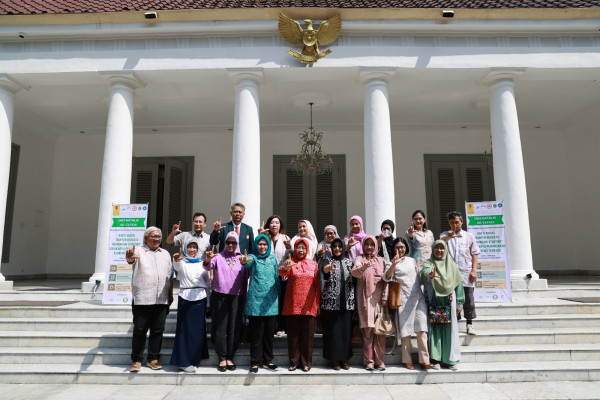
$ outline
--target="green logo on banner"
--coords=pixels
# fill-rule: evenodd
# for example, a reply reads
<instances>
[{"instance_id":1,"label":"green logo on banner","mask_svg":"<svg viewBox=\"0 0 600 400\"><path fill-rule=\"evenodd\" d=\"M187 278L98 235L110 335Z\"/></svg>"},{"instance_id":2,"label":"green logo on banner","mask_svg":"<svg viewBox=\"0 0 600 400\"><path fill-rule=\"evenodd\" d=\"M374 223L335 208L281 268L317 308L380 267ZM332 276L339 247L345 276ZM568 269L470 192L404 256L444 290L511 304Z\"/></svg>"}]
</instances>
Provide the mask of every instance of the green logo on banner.
<instances>
[{"instance_id":1,"label":"green logo on banner","mask_svg":"<svg viewBox=\"0 0 600 400\"><path fill-rule=\"evenodd\" d=\"M145 227L145 218L113 218L113 223L112 227L138 227L142 228Z\"/></svg>"},{"instance_id":2,"label":"green logo on banner","mask_svg":"<svg viewBox=\"0 0 600 400\"><path fill-rule=\"evenodd\" d=\"M486 225L503 225L504 223L502 219L503 215L483 215L481 216L468 216L469 220L469 226Z\"/></svg>"}]
</instances>

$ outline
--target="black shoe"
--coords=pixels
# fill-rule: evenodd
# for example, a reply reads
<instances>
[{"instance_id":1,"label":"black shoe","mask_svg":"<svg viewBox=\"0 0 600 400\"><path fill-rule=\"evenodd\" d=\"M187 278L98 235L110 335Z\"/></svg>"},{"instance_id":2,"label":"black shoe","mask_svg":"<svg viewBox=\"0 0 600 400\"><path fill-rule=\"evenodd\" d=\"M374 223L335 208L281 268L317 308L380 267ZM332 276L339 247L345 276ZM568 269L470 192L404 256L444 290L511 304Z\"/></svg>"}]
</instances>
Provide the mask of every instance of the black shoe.
<instances>
[{"instance_id":1,"label":"black shoe","mask_svg":"<svg viewBox=\"0 0 600 400\"><path fill-rule=\"evenodd\" d=\"M217 370L221 372L225 372L227 370L226 366L224 366L218 365L217 368Z\"/></svg>"},{"instance_id":2,"label":"black shoe","mask_svg":"<svg viewBox=\"0 0 600 400\"><path fill-rule=\"evenodd\" d=\"M263 369L264 368L268 369L272 371L277 371L278 367L277 365L271 362L271 363L263 365Z\"/></svg>"},{"instance_id":3,"label":"black shoe","mask_svg":"<svg viewBox=\"0 0 600 400\"><path fill-rule=\"evenodd\" d=\"M236 365L234 364L230 365L227 365L226 368L227 370L232 371L236 370Z\"/></svg>"},{"instance_id":4,"label":"black shoe","mask_svg":"<svg viewBox=\"0 0 600 400\"><path fill-rule=\"evenodd\" d=\"M252 365L250 369L250 373L254 374L258 373L258 365Z\"/></svg>"}]
</instances>

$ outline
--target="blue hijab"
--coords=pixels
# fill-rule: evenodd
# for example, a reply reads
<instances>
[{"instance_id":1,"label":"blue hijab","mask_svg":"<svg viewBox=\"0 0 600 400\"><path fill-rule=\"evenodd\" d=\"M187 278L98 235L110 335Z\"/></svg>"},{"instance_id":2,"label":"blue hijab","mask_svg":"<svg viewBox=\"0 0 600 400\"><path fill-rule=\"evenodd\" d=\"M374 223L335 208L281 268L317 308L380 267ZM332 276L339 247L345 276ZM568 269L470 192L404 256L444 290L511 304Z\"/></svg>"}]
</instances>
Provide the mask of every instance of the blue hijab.
<instances>
[{"instance_id":1,"label":"blue hijab","mask_svg":"<svg viewBox=\"0 0 600 400\"><path fill-rule=\"evenodd\" d=\"M201 262L201 260L199 256L198 258L199 250L199 246L196 240L191 240L186 243L185 244L184 248L182 248L182 255L185 259L185 262L190 263L197 263ZM191 243L195 243L198 251L197 252L195 257L192 257L188 256L187 252L187 248L190 244Z\"/></svg>"},{"instance_id":2,"label":"blue hijab","mask_svg":"<svg viewBox=\"0 0 600 400\"><path fill-rule=\"evenodd\" d=\"M269 237L264 234L260 234L255 238L252 255L258 259L266 259L270 254L271 256L271 241ZM268 247L267 251L264 255L260 255L258 252L258 241L262 239L266 240Z\"/></svg>"}]
</instances>

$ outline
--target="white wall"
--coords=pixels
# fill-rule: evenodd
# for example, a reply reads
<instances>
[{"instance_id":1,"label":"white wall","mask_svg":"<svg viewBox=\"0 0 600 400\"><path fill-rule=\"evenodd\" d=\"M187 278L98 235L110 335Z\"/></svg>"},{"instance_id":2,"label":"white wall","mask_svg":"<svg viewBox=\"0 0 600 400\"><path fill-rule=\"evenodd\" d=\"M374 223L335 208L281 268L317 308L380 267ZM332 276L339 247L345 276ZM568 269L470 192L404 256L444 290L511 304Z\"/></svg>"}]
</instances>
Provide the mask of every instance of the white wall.
<instances>
[{"instance_id":1,"label":"white wall","mask_svg":"<svg viewBox=\"0 0 600 400\"><path fill-rule=\"evenodd\" d=\"M20 154L17 177L14 212L12 224L10 258L8 263L3 263L1 268L2 274L6 276L28 274L44 274L47 255L49 231L50 197L54 151L54 145L53 140L34 133L22 126L15 125L12 142L20 146Z\"/></svg>"}]
</instances>

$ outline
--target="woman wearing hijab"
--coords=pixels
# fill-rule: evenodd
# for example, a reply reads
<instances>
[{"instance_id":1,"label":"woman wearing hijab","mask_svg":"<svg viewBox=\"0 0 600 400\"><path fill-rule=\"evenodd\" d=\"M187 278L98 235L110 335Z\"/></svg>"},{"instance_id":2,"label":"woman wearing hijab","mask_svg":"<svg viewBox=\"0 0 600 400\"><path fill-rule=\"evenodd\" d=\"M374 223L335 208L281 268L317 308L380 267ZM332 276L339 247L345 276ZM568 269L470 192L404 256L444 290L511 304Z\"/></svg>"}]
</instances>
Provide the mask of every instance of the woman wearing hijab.
<instances>
[{"instance_id":1,"label":"woman wearing hijab","mask_svg":"<svg viewBox=\"0 0 600 400\"><path fill-rule=\"evenodd\" d=\"M394 246L394 238L393 234L395 227L394 221L387 219L382 222L381 227L381 234L377 237L378 251L378 255L384 258L385 261L390 260L395 257ZM387 259L384 255L384 247L387 252Z\"/></svg>"},{"instance_id":2,"label":"woman wearing hijab","mask_svg":"<svg viewBox=\"0 0 600 400\"><path fill-rule=\"evenodd\" d=\"M279 215L273 215L268 218L264 226L265 234L271 239L271 252L277 258L278 266L282 266L287 256L287 251L291 249L291 240L285 233L285 227L283 221ZM279 314L277 318L277 329L276 336L282 336L285 334L285 317L281 316L283 305L283 301L287 285L287 278L281 277L280 282L279 309Z\"/></svg>"},{"instance_id":3,"label":"woman wearing hijab","mask_svg":"<svg viewBox=\"0 0 600 400\"><path fill-rule=\"evenodd\" d=\"M334 225L327 225L324 229L324 240L318 244L318 249L316 257L318 262L324 257L331 260L332 256L331 249L331 244L334 239L339 237L337 229Z\"/></svg>"},{"instance_id":4,"label":"woman wearing hijab","mask_svg":"<svg viewBox=\"0 0 600 400\"><path fill-rule=\"evenodd\" d=\"M319 263L319 273L321 288L321 317L323 325L323 357L333 362L333 370L349 369L348 361L352 355L351 335L352 331L352 317L355 306L355 297L354 280L351 273L353 265L352 261L347 257L343 240L338 237L331 242L331 258L323 257Z\"/></svg>"},{"instance_id":5,"label":"woman wearing hijab","mask_svg":"<svg viewBox=\"0 0 600 400\"><path fill-rule=\"evenodd\" d=\"M370 371L376 368L382 371L386 368L384 362L386 335L375 335L374 328L377 317L381 311L381 307L387 306L388 290L387 283L382 279L384 272L384 266L383 259L376 254L376 240L374 236L368 235L363 240L361 244L364 253L356 258L352 271L352 275L357 278L356 296L359 321L363 338L363 361L366 369Z\"/></svg>"},{"instance_id":6,"label":"woman wearing hijab","mask_svg":"<svg viewBox=\"0 0 600 400\"><path fill-rule=\"evenodd\" d=\"M303 238L307 241L309 245L307 258L311 260L315 260L315 256L317 249L318 241L312 225L308 220L300 220L298 223L298 234L293 237L291 241L291 247L295 250L295 243L298 239ZM291 254L292 250L289 250L286 256Z\"/></svg>"},{"instance_id":7,"label":"woman wearing hijab","mask_svg":"<svg viewBox=\"0 0 600 400\"><path fill-rule=\"evenodd\" d=\"M427 338L428 326L426 301L421 288L420 274L414 259L405 255L409 247L407 242L402 238L397 238L393 243L392 249L396 252L390 262L386 262L386 272L383 279L388 282L401 282L401 288L400 296L401 305L394 316L394 320L396 328L396 344L402 347L402 361L408 370L413 370L411 336L415 333L417 338L419 363L425 369L431 368L428 349Z\"/></svg>"},{"instance_id":8,"label":"woman wearing hijab","mask_svg":"<svg viewBox=\"0 0 600 400\"><path fill-rule=\"evenodd\" d=\"M364 231L363 226L363 222L361 217L357 215L350 218L350 233L344 237L344 240L349 258L354 262L356 261L357 257L363 253L362 242L367 235Z\"/></svg>"},{"instance_id":9,"label":"woman wearing hijab","mask_svg":"<svg viewBox=\"0 0 600 400\"><path fill-rule=\"evenodd\" d=\"M273 338L276 328L276 323L278 312L279 282L279 268L276 256L271 253L271 241L266 235L262 234L255 239L253 249L254 253L249 256L243 255L239 260L249 272L249 285L245 312L249 319L248 331L250 338L251 373L257 373L260 364L272 371L277 370L277 366L273 363Z\"/></svg>"},{"instance_id":10,"label":"woman wearing hijab","mask_svg":"<svg viewBox=\"0 0 600 400\"><path fill-rule=\"evenodd\" d=\"M176 334L170 364L178 366L185 372L195 372L201 360L209 358L206 336L206 321L205 316L210 288L209 273L202 268L202 260L198 256L198 243L190 239L180 251L174 255L173 269L180 284L178 299Z\"/></svg>"},{"instance_id":11,"label":"woman wearing hijab","mask_svg":"<svg viewBox=\"0 0 600 400\"><path fill-rule=\"evenodd\" d=\"M289 277L288 285L284 301L283 315L287 316L287 329L288 351L290 364L288 371L295 371L299 365L306 373L312 368L312 358L316 317L319 313L320 292L318 268L317 263L308 257L310 246L309 242L303 238L298 238L294 245L294 258L289 257L279 269L279 275Z\"/></svg>"},{"instance_id":12,"label":"woman wearing hijab","mask_svg":"<svg viewBox=\"0 0 600 400\"><path fill-rule=\"evenodd\" d=\"M240 342L243 319L243 307L247 284L247 271L240 262L239 241L238 235L233 231L226 234L224 250L215 255L214 248L206 253L206 258L203 264L205 270L214 271L211 296L212 318L212 331L211 336L214 348L219 360L217 368L220 372L231 371L236 369L233 358Z\"/></svg>"},{"instance_id":13,"label":"woman wearing hijab","mask_svg":"<svg viewBox=\"0 0 600 400\"><path fill-rule=\"evenodd\" d=\"M430 354L434 369L440 369L440 363L452 370L456 370L461 356L457 320L457 312L461 312L465 298L462 283L463 279L457 265L448 254L446 242L438 239L434 244L432 257L423 264L422 277L425 281L426 293L430 306L445 306L450 308L450 323L442 324L431 324L429 332Z\"/></svg>"}]
</instances>

